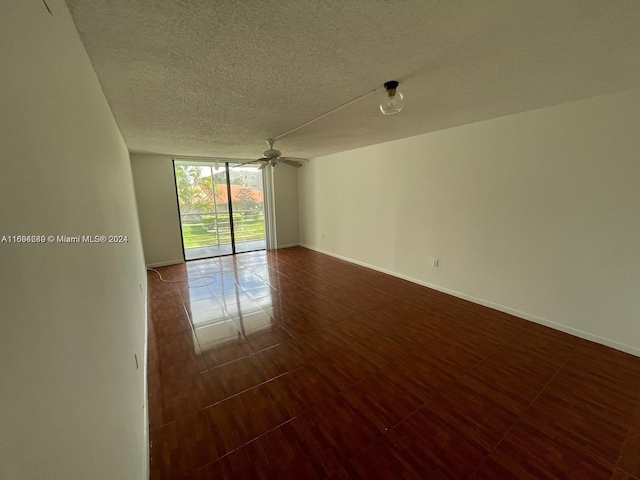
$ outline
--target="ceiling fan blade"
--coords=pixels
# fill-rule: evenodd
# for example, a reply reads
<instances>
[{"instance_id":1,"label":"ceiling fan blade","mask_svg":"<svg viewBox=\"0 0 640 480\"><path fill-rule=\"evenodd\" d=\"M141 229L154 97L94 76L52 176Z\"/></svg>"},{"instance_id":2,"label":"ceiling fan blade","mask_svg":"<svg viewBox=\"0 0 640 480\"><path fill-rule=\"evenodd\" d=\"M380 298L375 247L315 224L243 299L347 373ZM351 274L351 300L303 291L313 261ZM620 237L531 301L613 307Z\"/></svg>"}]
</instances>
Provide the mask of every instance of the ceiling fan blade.
<instances>
[{"instance_id":1,"label":"ceiling fan blade","mask_svg":"<svg viewBox=\"0 0 640 480\"><path fill-rule=\"evenodd\" d=\"M292 158L288 158L284 157L286 158L280 158L279 161L286 164L297 168L302 167L302 163L296 160L290 159Z\"/></svg>"},{"instance_id":2,"label":"ceiling fan blade","mask_svg":"<svg viewBox=\"0 0 640 480\"><path fill-rule=\"evenodd\" d=\"M268 166L269 164L269 162L263 162L258 169L258 170L262 170Z\"/></svg>"},{"instance_id":3,"label":"ceiling fan blade","mask_svg":"<svg viewBox=\"0 0 640 480\"><path fill-rule=\"evenodd\" d=\"M290 157L286 156L288 157L280 157L280 160L290 160L300 162L309 162L309 160L305 158L294 157Z\"/></svg>"},{"instance_id":4,"label":"ceiling fan blade","mask_svg":"<svg viewBox=\"0 0 640 480\"><path fill-rule=\"evenodd\" d=\"M261 158L259 159L246 161L240 162L239 161L238 165L242 165L254 163L261 161L267 160L265 158Z\"/></svg>"}]
</instances>

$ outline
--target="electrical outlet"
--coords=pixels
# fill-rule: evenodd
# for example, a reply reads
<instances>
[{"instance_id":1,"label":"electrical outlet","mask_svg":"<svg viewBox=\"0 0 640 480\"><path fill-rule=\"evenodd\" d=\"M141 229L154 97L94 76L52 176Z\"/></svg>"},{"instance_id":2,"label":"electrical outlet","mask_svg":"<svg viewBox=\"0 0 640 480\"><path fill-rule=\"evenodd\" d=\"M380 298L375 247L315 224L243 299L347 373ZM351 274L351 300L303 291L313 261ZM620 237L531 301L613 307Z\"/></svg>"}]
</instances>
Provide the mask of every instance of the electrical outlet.
<instances>
[{"instance_id":1,"label":"electrical outlet","mask_svg":"<svg viewBox=\"0 0 640 480\"><path fill-rule=\"evenodd\" d=\"M433 259L432 262L433 267L438 267L439 265L439 259Z\"/></svg>"}]
</instances>

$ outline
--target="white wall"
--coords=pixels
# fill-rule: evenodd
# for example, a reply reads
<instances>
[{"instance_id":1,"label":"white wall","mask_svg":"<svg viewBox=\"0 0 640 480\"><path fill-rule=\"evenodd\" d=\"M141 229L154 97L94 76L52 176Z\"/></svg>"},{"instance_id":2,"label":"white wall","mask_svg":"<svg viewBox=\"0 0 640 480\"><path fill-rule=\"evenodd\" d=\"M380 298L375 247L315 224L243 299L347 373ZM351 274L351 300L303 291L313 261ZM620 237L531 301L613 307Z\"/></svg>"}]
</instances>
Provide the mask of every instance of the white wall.
<instances>
[{"instance_id":1,"label":"white wall","mask_svg":"<svg viewBox=\"0 0 640 480\"><path fill-rule=\"evenodd\" d=\"M297 173L299 169L285 165L279 165L274 170L274 180L276 219L277 247L282 248L298 245L299 241L298 208L298 175Z\"/></svg>"},{"instance_id":2,"label":"white wall","mask_svg":"<svg viewBox=\"0 0 640 480\"><path fill-rule=\"evenodd\" d=\"M315 159L300 174L300 244L378 268L448 292L640 355L640 189L637 182L640 177L640 89L505 117ZM441 260L438 269L431 266L433 257Z\"/></svg>"},{"instance_id":3,"label":"white wall","mask_svg":"<svg viewBox=\"0 0 640 480\"><path fill-rule=\"evenodd\" d=\"M176 191L172 157L157 155L131 154L131 161L141 228L145 259L147 266L157 266L184 262L183 254L178 205L176 197Z\"/></svg>"},{"instance_id":4,"label":"white wall","mask_svg":"<svg viewBox=\"0 0 640 480\"><path fill-rule=\"evenodd\" d=\"M132 154L131 159L146 265L151 266L165 265L183 262L183 254L172 157L164 155ZM277 247L286 247L298 244L298 193L296 168L285 166L277 166L274 177Z\"/></svg>"},{"instance_id":5,"label":"white wall","mask_svg":"<svg viewBox=\"0 0 640 480\"><path fill-rule=\"evenodd\" d=\"M59 480L142 479L146 477L148 460L145 378L145 294L146 282L128 152L65 5L62 0L47 0L54 13L50 15L41 1L3 0L0 4L0 202L0 235L127 235L127 244L0 244L0 478L10 480ZM138 356L138 370L133 356Z\"/></svg>"}]
</instances>

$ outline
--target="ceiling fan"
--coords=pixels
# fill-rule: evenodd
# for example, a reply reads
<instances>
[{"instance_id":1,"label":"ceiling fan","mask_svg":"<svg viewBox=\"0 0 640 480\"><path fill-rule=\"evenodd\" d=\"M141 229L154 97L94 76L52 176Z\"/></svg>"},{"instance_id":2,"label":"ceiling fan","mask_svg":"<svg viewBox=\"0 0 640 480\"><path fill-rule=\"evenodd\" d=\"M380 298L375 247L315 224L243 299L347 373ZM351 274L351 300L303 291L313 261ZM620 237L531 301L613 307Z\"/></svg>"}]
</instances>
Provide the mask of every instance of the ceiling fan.
<instances>
[{"instance_id":1,"label":"ceiling fan","mask_svg":"<svg viewBox=\"0 0 640 480\"><path fill-rule=\"evenodd\" d=\"M267 142L269 149L263 152L263 157L258 159L247 162L243 162L242 164L254 163L261 162L259 169L263 169L267 166L270 165L274 167L279 163L283 163L298 168L302 166L304 162L309 162L309 160L304 158L288 157L281 156L281 152L273 148L275 141L274 139L268 139Z\"/></svg>"}]
</instances>

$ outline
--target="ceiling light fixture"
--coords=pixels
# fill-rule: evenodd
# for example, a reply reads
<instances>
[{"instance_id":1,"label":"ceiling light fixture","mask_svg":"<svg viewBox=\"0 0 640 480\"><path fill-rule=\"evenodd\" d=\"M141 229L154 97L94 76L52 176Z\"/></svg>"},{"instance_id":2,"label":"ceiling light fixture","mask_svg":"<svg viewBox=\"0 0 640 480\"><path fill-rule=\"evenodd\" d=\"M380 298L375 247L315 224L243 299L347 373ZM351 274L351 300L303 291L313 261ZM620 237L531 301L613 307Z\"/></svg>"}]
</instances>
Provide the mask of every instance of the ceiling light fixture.
<instances>
[{"instance_id":1,"label":"ceiling light fixture","mask_svg":"<svg viewBox=\"0 0 640 480\"><path fill-rule=\"evenodd\" d=\"M380 105L380 109L384 115L392 115L400 112L404 106L404 97L402 93L398 91L399 81L392 80L384 83L384 100ZM277 140L311 124L370 95L380 91L380 86L346 102L318 116L277 136L273 137L273 140Z\"/></svg>"},{"instance_id":2,"label":"ceiling light fixture","mask_svg":"<svg viewBox=\"0 0 640 480\"><path fill-rule=\"evenodd\" d=\"M380 105L381 112L385 115L393 115L398 113L404 108L404 96L398 89L399 82L394 80L384 83L385 90L383 99Z\"/></svg>"}]
</instances>

